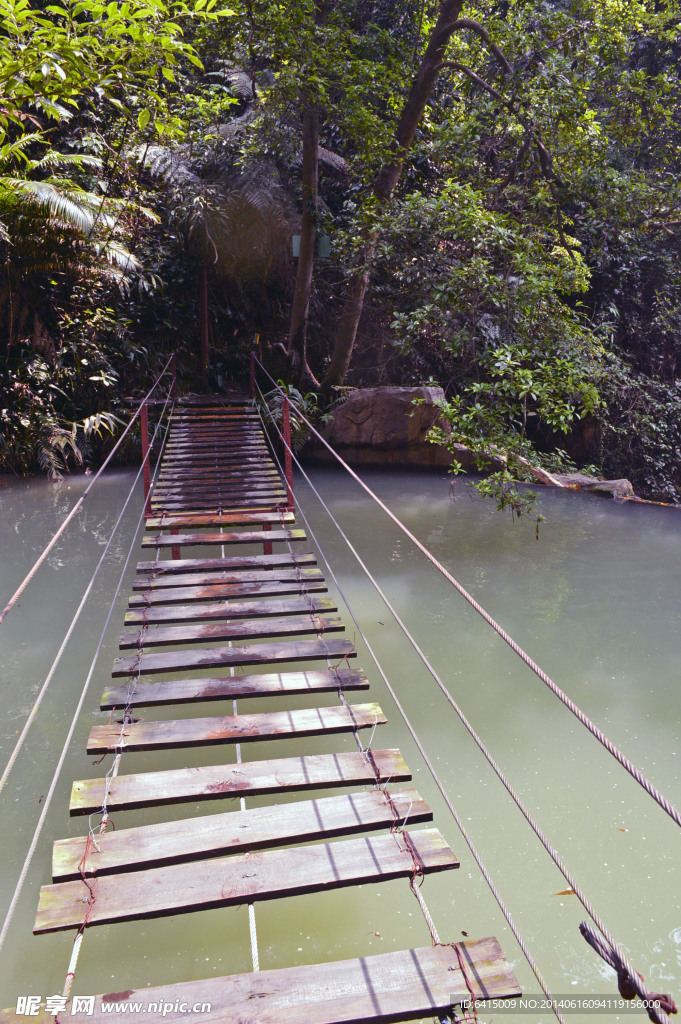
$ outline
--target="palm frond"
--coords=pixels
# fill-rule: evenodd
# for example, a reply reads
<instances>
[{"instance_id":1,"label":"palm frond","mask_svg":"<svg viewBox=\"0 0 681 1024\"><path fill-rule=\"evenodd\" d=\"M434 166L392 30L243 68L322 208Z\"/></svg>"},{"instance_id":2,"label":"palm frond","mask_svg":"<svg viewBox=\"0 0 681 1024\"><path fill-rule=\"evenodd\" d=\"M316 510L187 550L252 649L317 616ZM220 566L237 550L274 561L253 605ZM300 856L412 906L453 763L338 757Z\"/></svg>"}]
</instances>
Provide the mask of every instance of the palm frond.
<instances>
[{"instance_id":1,"label":"palm frond","mask_svg":"<svg viewBox=\"0 0 681 1024\"><path fill-rule=\"evenodd\" d=\"M70 166L75 166L79 168L86 167L101 170L102 166L102 162L100 158L90 154L67 154L52 150L50 150L34 163L34 169L54 168Z\"/></svg>"}]
</instances>

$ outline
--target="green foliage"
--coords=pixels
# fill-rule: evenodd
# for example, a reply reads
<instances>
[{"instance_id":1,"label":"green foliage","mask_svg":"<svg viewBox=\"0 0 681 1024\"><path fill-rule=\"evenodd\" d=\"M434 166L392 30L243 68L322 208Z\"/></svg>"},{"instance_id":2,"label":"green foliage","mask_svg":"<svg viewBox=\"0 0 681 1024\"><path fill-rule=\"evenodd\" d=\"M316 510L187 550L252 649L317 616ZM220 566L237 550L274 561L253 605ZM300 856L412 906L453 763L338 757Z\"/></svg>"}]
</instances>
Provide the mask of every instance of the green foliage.
<instances>
[{"instance_id":1,"label":"green foliage","mask_svg":"<svg viewBox=\"0 0 681 1024\"><path fill-rule=\"evenodd\" d=\"M283 406L285 397L289 399L289 419L291 434L291 447L294 452L300 451L310 435L310 429L306 420L313 421L318 417L318 396L315 392L303 393L293 386L279 379L277 388L265 393L255 404L260 411L264 422L275 442L279 444L279 440L283 433Z\"/></svg>"}]
</instances>

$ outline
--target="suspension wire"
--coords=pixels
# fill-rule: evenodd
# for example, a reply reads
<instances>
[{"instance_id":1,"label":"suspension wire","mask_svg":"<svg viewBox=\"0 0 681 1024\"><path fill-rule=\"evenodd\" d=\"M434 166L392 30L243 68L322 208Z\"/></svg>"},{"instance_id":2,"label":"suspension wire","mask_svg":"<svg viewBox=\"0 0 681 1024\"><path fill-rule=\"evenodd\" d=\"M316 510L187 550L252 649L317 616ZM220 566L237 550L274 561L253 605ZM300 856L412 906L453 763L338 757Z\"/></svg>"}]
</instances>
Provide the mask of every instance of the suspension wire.
<instances>
[{"instance_id":1,"label":"suspension wire","mask_svg":"<svg viewBox=\"0 0 681 1024\"><path fill-rule=\"evenodd\" d=\"M659 994L648 989L643 982L562 859L540 828L468 719L465 715L372 574L314 485L297 458L293 455L298 468L366 576L377 592L422 662L507 791L560 872L608 944L611 965L617 964L618 974L625 974L633 980L641 999L652 1006ZM661 1011L656 1019L665 1023L668 1018L662 1007L654 1006L655 1010ZM590 943L600 952L595 944Z\"/></svg>"},{"instance_id":2,"label":"suspension wire","mask_svg":"<svg viewBox=\"0 0 681 1024\"><path fill-rule=\"evenodd\" d=\"M87 693L114 609L133 552L138 531L145 517L146 508L143 508L136 527L104 625L80 696L59 758L55 769L50 787L44 801L40 817L38 821L0 933L0 952L3 946L40 837L57 784ZM141 475L143 466L141 466L119 516L120 521L132 496L134 488ZM160 426L160 418L152 439L152 445ZM160 455L155 468L155 477L158 472L160 461ZM169 428L166 424L166 436Z\"/></svg>"},{"instance_id":3,"label":"suspension wire","mask_svg":"<svg viewBox=\"0 0 681 1024\"><path fill-rule=\"evenodd\" d=\"M583 711L503 628L443 565L394 514L328 443L297 406L299 415L318 439L353 478L431 563L481 616L554 694L670 817L681 827L681 812L672 804ZM260 361L255 360L277 389L282 391Z\"/></svg>"},{"instance_id":4,"label":"suspension wire","mask_svg":"<svg viewBox=\"0 0 681 1024\"><path fill-rule=\"evenodd\" d=\"M139 471L131 487L128 497L114 526L107 543L97 564L50 668L38 695L15 745L0 779L0 792L2 792L10 773L16 762L19 753L38 712L59 664L71 638L100 571L108 554L115 535L120 525L123 514L128 504L142 472L150 456L151 446L142 461ZM161 422L170 397L169 392L159 420Z\"/></svg>"},{"instance_id":5,"label":"suspension wire","mask_svg":"<svg viewBox=\"0 0 681 1024\"><path fill-rule=\"evenodd\" d=\"M256 973L260 971L259 949L258 944L255 909L253 902L247 904L249 925L249 932L253 970ZM241 743L235 743L235 754L237 765L242 763ZM238 706L237 701L235 698L232 702L233 715L236 716L238 712ZM246 810L246 800L242 795L240 798L240 811ZM235 674L234 666L230 664L229 671L229 675L233 678ZM221 557L225 559L225 546L223 542L221 545ZM224 534L224 527L221 522L220 527L220 535ZM228 646L233 648L233 640L228 640Z\"/></svg>"},{"instance_id":6,"label":"suspension wire","mask_svg":"<svg viewBox=\"0 0 681 1024\"><path fill-rule=\"evenodd\" d=\"M351 606L327 557L298 500L297 509L313 542L317 547L333 581L381 677L440 793L501 911L525 958L547 999L558 1021L562 1024L567 1024L525 940L514 921L499 891L440 778L378 658L367 638ZM256 381L261 397L262 392Z\"/></svg>"},{"instance_id":7,"label":"suspension wire","mask_svg":"<svg viewBox=\"0 0 681 1024\"><path fill-rule=\"evenodd\" d=\"M18 588L0 613L0 625L2 623L40 567L43 563L68 525L84 504L86 498L106 468L139 415L142 407L152 394L165 374L173 358L172 354L151 388L142 400L113 448L81 496L68 514Z\"/></svg>"}]
</instances>

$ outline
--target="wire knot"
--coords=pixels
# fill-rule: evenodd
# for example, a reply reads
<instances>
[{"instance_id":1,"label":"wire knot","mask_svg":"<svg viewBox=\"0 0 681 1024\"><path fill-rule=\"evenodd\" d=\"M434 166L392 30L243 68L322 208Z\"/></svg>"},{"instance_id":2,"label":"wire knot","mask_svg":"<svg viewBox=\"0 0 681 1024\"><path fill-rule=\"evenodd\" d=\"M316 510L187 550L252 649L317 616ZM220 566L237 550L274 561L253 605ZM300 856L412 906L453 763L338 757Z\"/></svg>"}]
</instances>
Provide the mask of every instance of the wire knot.
<instances>
[{"instance_id":1,"label":"wire knot","mask_svg":"<svg viewBox=\"0 0 681 1024\"><path fill-rule=\"evenodd\" d=\"M643 976L628 964L619 951L599 936L588 922L582 922L579 927L584 938L605 962L609 964L617 973L618 990L623 999L632 1000L638 997L642 1000L650 1020L657 1024L664 1024L669 1015L679 1013L671 995L649 991L645 983Z\"/></svg>"}]
</instances>

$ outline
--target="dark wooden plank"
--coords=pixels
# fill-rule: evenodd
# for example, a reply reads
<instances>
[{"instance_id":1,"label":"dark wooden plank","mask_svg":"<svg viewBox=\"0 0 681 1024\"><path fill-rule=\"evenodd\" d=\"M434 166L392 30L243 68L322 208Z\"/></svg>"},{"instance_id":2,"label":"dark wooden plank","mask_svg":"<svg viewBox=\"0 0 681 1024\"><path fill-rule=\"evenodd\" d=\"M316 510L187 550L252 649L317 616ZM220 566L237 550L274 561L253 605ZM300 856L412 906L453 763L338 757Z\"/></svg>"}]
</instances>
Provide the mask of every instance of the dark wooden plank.
<instances>
[{"instance_id":1,"label":"dark wooden plank","mask_svg":"<svg viewBox=\"0 0 681 1024\"><path fill-rule=\"evenodd\" d=\"M410 825L432 821L433 813L415 788L390 791L390 799L380 789L186 819L114 831L97 838L98 851L91 846L85 859L88 836L61 840L53 843L52 878L55 883L81 878L81 867L85 874L98 876L220 856L229 852L271 848L292 843L323 840L402 825L407 818Z\"/></svg>"},{"instance_id":2,"label":"dark wooden plank","mask_svg":"<svg viewBox=\"0 0 681 1024\"><path fill-rule=\"evenodd\" d=\"M156 486L153 492L155 501L159 501L165 498L174 499L181 497L225 497L231 500L237 497L250 496L257 497L270 496L274 498L285 495L285 491L281 483L256 483L237 483L227 481L212 483L200 484L191 483L184 485L180 483L167 486Z\"/></svg>"},{"instance_id":3,"label":"dark wooden plank","mask_svg":"<svg viewBox=\"0 0 681 1024\"><path fill-rule=\"evenodd\" d=\"M181 1012L174 1007L210 1006L210 1024L384 1024L450 1015L452 1007L468 1003L471 996L453 944L386 953L350 960L269 970L181 983L96 996L92 1012L72 1014L73 1024L104 1024L114 1015L118 1024L139 1024L139 1011L130 1006L158 1006L158 1013L144 1014L151 1024L200 1024L206 1013ZM500 1000L521 996L519 985L495 937L468 939L457 944L475 999ZM9 1009L0 1013L0 1024L25 1024L26 1018ZM31 1020L37 1024L54 1024L54 1016L43 1012ZM510 1009L501 1016L518 1019L521 1012ZM101 1008L116 1006L116 1013Z\"/></svg>"},{"instance_id":4,"label":"dark wooden plank","mask_svg":"<svg viewBox=\"0 0 681 1024\"><path fill-rule=\"evenodd\" d=\"M175 499L151 501L150 505L152 513L159 514L166 512L170 513L178 511L187 512L212 512L217 513L222 510L239 510L256 511L261 508L275 510L286 505L282 499L273 499L267 496L262 496L256 499L254 496L239 498L232 496L231 498L225 497L213 497L202 499L198 498L177 500Z\"/></svg>"},{"instance_id":5,"label":"dark wooden plank","mask_svg":"<svg viewBox=\"0 0 681 1024\"><path fill-rule=\"evenodd\" d=\"M337 611L337 604L330 598L316 598L302 596L285 599L258 599L238 601L223 601L217 602L150 606L148 605L126 612L124 620L126 625L159 624L178 622L185 623L198 620L207 622L215 620L308 614L324 614Z\"/></svg>"},{"instance_id":6,"label":"dark wooden plank","mask_svg":"<svg viewBox=\"0 0 681 1024\"><path fill-rule=\"evenodd\" d=\"M344 631L345 627L343 619L337 615L322 616L309 614L298 616L270 617L224 622L191 623L184 625L150 625L141 636L141 629L124 630L119 637L119 647L123 649L140 648L146 650L153 647L170 646L230 640L242 640L283 636L297 636Z\"/></svg>"},{"instance_id":7,"label":"dark wooden plank","mask_svg":"<svg viewBox=\"0 0 681 1024\"><path fill-rule=\"evenodd\" d=\"M193 572L230 571L246 569L316 565L316 557L310 553L294 554L283 552L266 555L249 555L239 554L222 558L180 559L169 559L138 562L136 568L138 574L150 573L157 578L163 575Z\"/></svg>"},{"instance_id":8,"label":"dark wooden plank","mask_svg":"<svg viewBox=\"0 0 681 1024\"><path fill-rule=\"evenodd\" d=\"M152 530L179 528L212 528L222 526L229 526L260 524L291 524L295 522L295 513L291 511L283 511L279 513L239 513L216 515L208 514L160 516L152 516L146 520L145 529Z\"/></svg>"},{"instance_id":9,"label":"dark wooden plank","mask_svg":"<svg viewBox=\"0 0 681 1024\"><path fill-rule=\"evenodd\" d=\"M290 849L261 851L97 878L96 899L89 908L86 897L89 891L82 880L41 887L34 934L80 927L89 912L88 927L119 921L138 920L272 899L362 884L381 882L412 875L414 861L403 832L383 836L365 837ZM458 868L460 863L437 829L425 829L408 833L423 874Z\"/></svg>"},{"instance_id":10,"label":"dark wooden plank","mask_svg":"<svg viewBox=\"0 0 681 1024\"><path fill-rule=\"evenodd\" d=\"M115 750L135 751L157 749L174 749L230 743L255 741L268 738L283 738L349 732L357 729L372 728L387 721L379 705L375 703L327 707L240 715L130 723L123 730L117 722L91 728L87 749L88 754L100 754Z\"/></svg>"},{"instance_id":11,"label":"dark wooden plank","mask_svg":"<svg viewBox=\"0 0 681 1024\"><path fill-rule=\"evenodd\" d=\"M276 468L258 467L253 467L246 469L226 468L221 466L196 468L176 466L172 465L158 476L156 484L160 487L169 484L201 482L238 483L264 482L275 483L282 480Z\"/></svg>"},{"instance_id":12,"label":"dark wooden plank","mask_svg":"<svg viewBox=\"0 0 681 1024\"><path fill-rule=\"evenodd\" d=\"M319 660L328 658L339 659L356 656L353 644L347 640L323 639L325 640L282 641L275 643L262 643L205 649L142 654L138 663L138 655L117 658L114 662L112 676L118 678L137 674L139 669L142 675L207 668L260 664L266 665L289 661Z\"/></svg>"},{"instance_id":13,"label":"dark wooden plank","mask_svg":"<svg viewBox=\"0 0 681 1024\"><path fill-rule=\"evenodd\" d=\"M143 537L142 542L142 547L162 547L179 546L183 547L209 545L231 545L243 543L261 543L265 540L272 542L298 542L307 540L305 531L300 529L255 531L249 530L219 533L180 533L173 535L161 533Z\"/></svg>"},{"instance_id":14,"label":"dark wooden plank","mask_svg":"<svg viewBox=\"0 0 681 1024\"><path fill-rule=\"evenodd\" d=\"M188 496L181 499L167 499L151 500L151 511L156 514L177 511L218 512L222 509L234 510L241 509L252 511L261 508L271 510L275 510L285 505L284 499L263 495L256 497L252 495L240 497L235 495L227 496L216 495L203 498Z\"/></svg>"},{"instance_id":15,"label":"dark wooden plank","mask_svg":"<svg viewBox=\"0 0 681 1024\"><path fill-rule=\"evenodd\" d=\"M344 670L322 670L215 677L206 677L146 683L139 683L131 696L128 686L110 687L103 693L100 705L101 710L127 706L144 707L258 697L285 696L308 693L336 692L339 688L346 690L369 689L369 682L362 671Z\"/></svg>"},{"instance_id":16,"label":"dark wooden plank","mask_svg":"<svg viewBox=\"0 0 681 1024\"><path fill-rule=\"evenodd\" d=\"M275 567L269 569L246 571L191 572L184 574L164 575L157 579L145 574L135 577L132 590L148 592L152 599L157 592L189 586L200 588L214 586L230 588L230 595L246 595L253 592L248 590L249 586L261 583L283 583L298 582L303 588L315 582L323 582L322 572L316 568ZM144 603L146 596L133 594L129 603Z\"/></svg>"},{"instance_id":17,"label":"dark wooden plank","mask_svg":"<svg viewBox=\"0 0 681 1024\"><path fill-rule=\"evenodd\" d=\"M196 603L199 607L202 602L233 600L239 598L258 597L272 595L291 595L324 591L328 589L324 580L321 576L305 580L273 581L243 583L211 584L200 586L157 587L151 590L146 589L144 594L132 594L129 600L129 606L138 610L146 606L150 608L180 602L193 602L184 606L190 608Z\"/></svg>"},{"instance_id":18,"label":"dark wooden plank","mask_svg":"<svg viewBox=\"0 0 681 1024\"><path fill-rule=\"evenodd\" d=\"M106 803L110 810L123 810L238 797L246 795L256 796L321 789L333 789L374 783L375 775L368 758L356 751L331 754L318 754L233 764L220 764L117 776L111 783ZM101 810L104 797L105 780L101 778L74 781L72 788L69 810L72 817ZM412 776L399 750L393 749L371 750L381 782L409 782Z\"/></svg>"}]
</instances>

